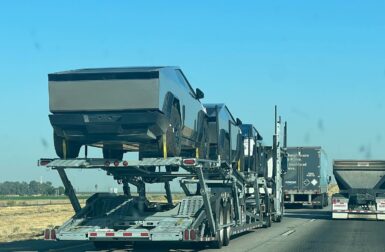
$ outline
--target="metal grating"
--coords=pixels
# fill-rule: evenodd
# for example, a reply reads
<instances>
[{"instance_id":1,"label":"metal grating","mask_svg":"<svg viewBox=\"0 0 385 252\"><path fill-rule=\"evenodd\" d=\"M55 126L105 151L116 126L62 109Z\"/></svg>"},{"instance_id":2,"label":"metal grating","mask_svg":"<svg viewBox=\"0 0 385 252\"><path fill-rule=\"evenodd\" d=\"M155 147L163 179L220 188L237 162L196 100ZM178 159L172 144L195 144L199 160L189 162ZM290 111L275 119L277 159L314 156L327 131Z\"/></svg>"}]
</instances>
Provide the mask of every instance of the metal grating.
<instances>
[{"instance_id":1,"label":"metal grating","mask_svg":"<svg viewBox=\"0 0 385 252\"><path fill-rule=\"evenodd\" d=\"M106 162L110 163L111 167L115 160L111 160L96 158L90 159L56 159L52 161L45 166L55 168L105 168ZM125 168L134 167L159 166L180 166L182 163L182 158L180 157L165 158L167 159L159 158L146 158L142 160L123 161L128 163L127 164L126 167L121 160L117 167Z\"/></svg>"},{"instance_id":2,"label":"metal grating","mask_svg":"<svg viewBox=\"0 0 385 252\"><path fill-rule=\"evenodd\" d=\"M182 202L181 200L180 207L178 213L178 217L187 217L194 216L203 205L203 200L202 196L194 196L183 199Z\"/></svg>"}]
</instances>

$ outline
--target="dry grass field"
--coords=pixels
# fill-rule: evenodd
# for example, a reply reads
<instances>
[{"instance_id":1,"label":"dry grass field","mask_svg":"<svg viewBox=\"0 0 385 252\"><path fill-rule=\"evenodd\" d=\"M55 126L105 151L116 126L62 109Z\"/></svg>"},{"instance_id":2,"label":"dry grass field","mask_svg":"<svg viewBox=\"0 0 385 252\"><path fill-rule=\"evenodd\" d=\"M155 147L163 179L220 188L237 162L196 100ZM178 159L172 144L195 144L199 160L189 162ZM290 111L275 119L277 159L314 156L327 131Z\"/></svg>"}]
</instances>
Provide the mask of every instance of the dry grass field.
<instances>
[{"instance_id":1,"label":"dry grass field","mask_svg":"<svg viewBox=\"0 0 385 252\"><path fill-rule=\"evenodd\" d=\"M43 229L50 228L60 225L73 215L73 210L70 204L59 204L57 205L24 206L0 207L0 242L7 242L16 240L33 239L41 239L43 236Z\"/></svg>"},{"instance_id":2,"label":"dry grass field","mask_svg":"<svg viewBox=\"0 0 385 252\"><path fill-rule=\"evenodd\" d=\"M48 228L52 228L56 226L60 226L74 214L72 207L67 200L60 199L58 200L24 200L0 200L0 242L8 242L17 240L36 239L43 239L43 231ZM149 200L154 201L166 201L163 195L154 194L156 195L149 195ZM181 194L176 194L174 198L175 202L179 201L184 196ZM85 204L85 200L83 199L79 201L83 205Z\"/></svg>"}]
</instances>

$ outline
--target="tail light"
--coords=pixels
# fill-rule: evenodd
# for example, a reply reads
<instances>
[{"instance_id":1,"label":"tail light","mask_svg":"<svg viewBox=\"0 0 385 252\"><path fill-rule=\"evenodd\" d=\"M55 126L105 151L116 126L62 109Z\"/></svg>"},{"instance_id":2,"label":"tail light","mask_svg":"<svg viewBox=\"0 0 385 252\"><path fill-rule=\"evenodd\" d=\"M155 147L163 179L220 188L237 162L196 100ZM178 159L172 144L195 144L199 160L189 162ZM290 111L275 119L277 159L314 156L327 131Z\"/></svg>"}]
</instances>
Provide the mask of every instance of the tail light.
<instances>
[{"instance_id":1,"label":"tail light","mask_svg":"<svg viewBox=\"0 0 385 252\"><path fill-rule=\"evenodd\" d=\"M44 233L44 238L45 240L49 240L50 238L50 230L48 229L46 229Z\"/></svg>"},{"instance_id":2,"label":"tail light","mask_svg":"<svg viewBox=\"0 0 385 252\"><path fill-rule=\"evenodd\" d=\"M120 162L118 161L114 161L114 166L117 167L118 167Z\"/></svg>"},{"instance_id":3,"label":"tail light","mask_svg":"<svg viewBox=\"0 0 385 252\"><path fill-rule=\"evenodd\" d=\"M53 161L53 159L40 159L38 162L38 166L45 166L49 164L49 163Z\"/></svg>"},{"instance_id":4,"label":"tail light","mask_svg":"<svg viewBox=\"0 0 385 252\"><path fill-rule=\"evenodd\" d=\"M192 166L196 165L196 159L184 159L183 162L184 165Z\"/></svg>"},{"instance_id":5,"label":"tail light","mask_svg":"<svg viewBox=\"0 0 385 252\"><path fill-rule=\"evenodd\" d=\"M184 240L189 240L189 231L187 228L184 232Z\"/></svg>"},{"instance_id":6,"label":"tail light","mask_svg":"<svg viewBox=\"0 0 385 252\"><path fill-rule=\"evenodd\" d=\"M132 233L130 232L126 232L122 234L124 235L122 236L127 237L132 237Z\"/></svg>"},{"instance_id":7,"label":"tail light","mask_svg":"<svg viewBox=\"0 0 385 252\"><path fill-rule=\"evenodd\" d=\"M191 229L190 232L190 240L196 240L196 231L193 229Z\"/></svg>"},{"instance_id":8,"label":"tail light","mask_svg":"<svg viewBox=\"0 0 385 252\"><path fill-rule=\"evenodd\" d=\"M110 162L108 161L106 161L105 164L106 167L109 167L110 166Z\"/></svg>"},{"instance_id":9,"label":"tail light","mask_svg":"<svg viewBox=\"0 0 385 252\"><path fill-rule=\"evenodd\" d=\"M95 232L93 232L88 234L90 235L88 236L93 237L97 237L97 233Z\"/></svg>"},{"instance_id":10,"label":"tail light","mask_svg":"<svg viewBox=\"0 0 385 252\"><path fill-rule=\"evenodd\" d=\"M106 237L114 237L115 235L115 233L111 232L107 232L106 235Z\"/></svg>"},{"instance_id":11,"label":"tail light","mask_svg":"<svg viewBox=\"0 0 385 252\"><path fill-rule=\"evenodd\" d=\"M50 233L51 237L51 240L56 240L56 230L54 229L52 229Z\"/></svg>"},{"instance_id":12,"label":"tail light","mask_svg":"<svg viewBox=\"0 0 385 252\"><path fill-rule=\"evenodd\" d=\"M123 161L123 166L127 167L128 166L128 162L127 161Z\"/></svg>"},{"instance_id":13,"label":"tail light","mask_svg":"<svg viewBox=\"0 0 385 252\"><path fill-rule=\"evenodd\" d=\"M141 237L148 237L150 235L147 233L143 232L139 235L141 235Z\"/></svg>"}]
</instances>

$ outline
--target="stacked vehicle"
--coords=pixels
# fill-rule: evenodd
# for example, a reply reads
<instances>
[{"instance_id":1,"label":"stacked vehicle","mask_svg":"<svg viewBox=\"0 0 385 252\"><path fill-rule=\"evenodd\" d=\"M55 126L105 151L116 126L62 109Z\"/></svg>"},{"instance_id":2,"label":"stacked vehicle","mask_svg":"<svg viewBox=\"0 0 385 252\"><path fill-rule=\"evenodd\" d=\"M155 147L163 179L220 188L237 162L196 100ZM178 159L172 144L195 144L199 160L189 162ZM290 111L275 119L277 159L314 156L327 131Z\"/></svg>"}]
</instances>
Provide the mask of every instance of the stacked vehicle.
<instances>
[{"instance_id":1,"label":"stacked vehicle","mask_svg":"<svg viewBox=\"0 0 385 252\"><path fill-rule=\"evenodd\" d=\"M284 183L283 187L285 196L284 201L286 206L300 205L301 206L312 206L318 208L322 208L328 205L328 185L330 182L331 178L327 171L325 164L321 163L322 157L322 151L321 147L287 147L288 161L288 169L285 175Z\"/></svg>"},{"instance_id":2,"label":"stacked vehicle","mask_svg":"<svg viewBox=\"0 0 385 252\"><path fill-rule=\"evenodd\" d=\"M203 92L197 89L195 93L179 68L157 67L152 68L96 69L79 70L50 75L50 94L51 122L54 128L54 139L60 143L55 148L60 159L41 159L39 164L58 171L76 214L59 228L46 231L46 239L69 240L92 240L96 247L105 247L115 243L163 241L186 242L209 242L214 247L218 248L229 244L231 236L259 227L269 227L272 221L281 221L283 214L282 176L286 168L285 144L281 143L280 135L281 118L275 117L275 133L272 146L263 146L261 135L253 126L233 117L225 104L200 105L199 99L203 98ZM124 195L97 193L88 199L85 207L81 208L65 169L103 169L123 186ZM150 202L146 194L146 184L163 183L167 202ZM102 147L104 158L77 158L79 145ZM186 196L179 202L174 204L170 183L176 179ZM139 160L125 161L122 154L127 151L139 151ZM83 100L80 94L104 92L104 94L93 94ZM78 93L75 101L69 103L73 91ZM138 194L132 195L130 186L136 187Z\"/></svg>"},{"instance_id":3,"label":"stacked vehicle","mask_svg":"<svg viewBox=\"0 0 385 252\"><path fill-rule=\"evenodd\" d=\"M332 196L332 219L342 219L359 218L379 220L385 220L385 161L381 160L336 160L333 164L333 172L340 191Z\"/></svg>"}]
</instances>

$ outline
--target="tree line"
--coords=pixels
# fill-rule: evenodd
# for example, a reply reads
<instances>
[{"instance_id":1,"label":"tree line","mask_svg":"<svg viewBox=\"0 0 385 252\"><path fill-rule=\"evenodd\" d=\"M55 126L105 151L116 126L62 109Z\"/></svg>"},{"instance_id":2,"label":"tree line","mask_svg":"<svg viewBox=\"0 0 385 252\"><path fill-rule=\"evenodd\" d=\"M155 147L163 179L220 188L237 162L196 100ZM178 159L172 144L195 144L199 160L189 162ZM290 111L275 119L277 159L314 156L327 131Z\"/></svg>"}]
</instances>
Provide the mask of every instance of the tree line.
<instances>
[{"instance_id":1,"label":"tree line","mask_svg":"<svg viewBox=\"0 0 385 252\"><path fill-rule=\"evenodd\" d=\"M21 195L19 196L28 195L63 195L64 193L64 187L60 186L58 187L54 187L51 182L47 181L42 183L33 180L28 183L26 182L12 182L8 181L2 182L0 184L0 195Z\"/></svg>"}]
</instances>

